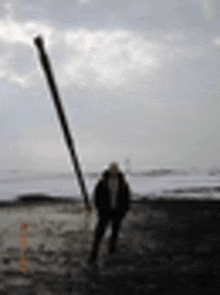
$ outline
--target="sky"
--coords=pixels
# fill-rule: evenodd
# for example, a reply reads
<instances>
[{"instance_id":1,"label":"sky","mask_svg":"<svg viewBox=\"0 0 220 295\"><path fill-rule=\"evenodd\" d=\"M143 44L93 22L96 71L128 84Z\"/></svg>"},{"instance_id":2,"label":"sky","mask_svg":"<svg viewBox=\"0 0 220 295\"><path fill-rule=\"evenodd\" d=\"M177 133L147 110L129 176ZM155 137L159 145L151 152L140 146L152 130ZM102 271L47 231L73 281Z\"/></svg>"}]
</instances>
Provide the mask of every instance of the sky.
<instances>
[{"instance_id":1,"label":"sky","mask_svg":"<svg viewBox=\"0 0 220 295\"><path fill-rule=\"evenodd\" d=\"M206 168L216 166L220 167L220 103L219 70L220 36L219 1L215 0L135 0L88 0L38 1L13 0L0 2L0 88L1 92L0 103L0 164L2 168L58 171L69 171L72 167L63 136L40 62L37 50L33 43L33 38L39 35L43 37L46 49L49 56L75 144L75 147L84 171L99 171L111 161L118 161L123 169L125 158L130 158L134 170L167 167L186 169L193 167Z\"/></svg>"}]
</instances>

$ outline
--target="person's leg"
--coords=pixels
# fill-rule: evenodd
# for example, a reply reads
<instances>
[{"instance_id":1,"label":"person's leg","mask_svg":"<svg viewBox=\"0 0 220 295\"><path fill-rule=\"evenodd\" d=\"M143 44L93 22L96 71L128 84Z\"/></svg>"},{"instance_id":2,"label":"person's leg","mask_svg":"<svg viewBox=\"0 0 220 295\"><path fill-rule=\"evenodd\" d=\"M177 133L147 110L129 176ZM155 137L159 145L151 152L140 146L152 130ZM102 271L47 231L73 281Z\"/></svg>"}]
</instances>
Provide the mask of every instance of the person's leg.
<instances>
[{"instance_id":1,"label":"person's leg","mask_svg":"<svg viewBox=\"0 0 220 295\"><path fill-rule=\"evenodd\" d=\"M100 216L95 230L95 235L93 244L91 254L89 260L91 262L96 260L98 253L99 245L104 234L109 219L105 217L106 218L102 218Z\"/></svg>"},{"instance_id":2,"label":"person's leg","mask_svg":"<svg viewBox=\"0 0 220 295\"><path fill-rule=\"evenodd\" d=\"M112 222L112 234L109 241L109 245L108 249L109 253L110 254L114 253L116 249L116 245L118 237L120 227L122 219L122 216L118 215L114 216L113 215Z\"/></svg>"}]
</instances>

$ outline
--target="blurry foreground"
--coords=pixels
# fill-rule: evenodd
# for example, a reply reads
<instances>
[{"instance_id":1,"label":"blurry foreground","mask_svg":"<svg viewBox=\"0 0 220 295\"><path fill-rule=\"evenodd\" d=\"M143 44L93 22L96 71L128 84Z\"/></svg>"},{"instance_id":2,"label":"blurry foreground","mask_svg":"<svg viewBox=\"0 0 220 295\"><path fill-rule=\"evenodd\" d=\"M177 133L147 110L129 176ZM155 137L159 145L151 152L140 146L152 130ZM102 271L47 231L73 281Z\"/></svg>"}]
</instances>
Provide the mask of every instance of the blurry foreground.
<instances>
[{"instance_id":1,"label":"blurry foreground","mask_svg":"<svg viewBox=\"0 0 220 295\"><path fill-rule=\"evenodd\" d=\"M100 249L100 260L99 270L93 271L87 271L82 267L81 262L87 259L91 248L96 217L94 209L90 215L85 211L83 205L70 203L48 204L28 204L0 207L0 247L1 252L0 271L0 294L39 294L43 295L50 294L167 294L219 294L220 283L220 202L207 202L156 201L141 203L133 203L130 211L124 221L120 235L117 254L108 257L106 243L109 233L107 232ZM20 259L23 255L20 242L20 225L25 222L28 226L27 235L27 249L25 253L28 262L26 274L20 271Z\"/></svg>"}]
</instances>

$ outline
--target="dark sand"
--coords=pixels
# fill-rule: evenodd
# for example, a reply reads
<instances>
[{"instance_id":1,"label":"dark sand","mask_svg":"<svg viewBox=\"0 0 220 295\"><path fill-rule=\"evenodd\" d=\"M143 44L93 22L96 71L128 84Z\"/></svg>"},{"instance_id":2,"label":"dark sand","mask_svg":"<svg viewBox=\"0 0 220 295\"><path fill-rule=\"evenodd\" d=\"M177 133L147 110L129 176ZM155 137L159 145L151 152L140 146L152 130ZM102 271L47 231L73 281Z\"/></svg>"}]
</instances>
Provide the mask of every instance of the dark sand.
<instances>
[{"instance_id":1,"label":"dark sand","mask_svg":"<svg viewBox=\"0 0 220 295\"><path fill-rule=\"evenodd\" d=\"M125 219L122 227L118 245L118 253L109 258L107 254L107 236L103 241L99 257L99 270L88 272L81 266L81 262L87 259L90 251L96 217L94 208L90 216L86 214L81 204L60 203L20 205L0 207L1 217L0 241L1 241L0 294L42 294L146 294L150 295L157 294L219 294L220 286L220 202L160 201L142 203L133 203L130 211ZM23 254L19 248L20 238L19 228L22 222L26 222L28 226L28 246L25 255L28 260L28 272L23 274L20 270L20 258ZM11 219L3 223L5 217Z\"/></svg>"}]
</instances>

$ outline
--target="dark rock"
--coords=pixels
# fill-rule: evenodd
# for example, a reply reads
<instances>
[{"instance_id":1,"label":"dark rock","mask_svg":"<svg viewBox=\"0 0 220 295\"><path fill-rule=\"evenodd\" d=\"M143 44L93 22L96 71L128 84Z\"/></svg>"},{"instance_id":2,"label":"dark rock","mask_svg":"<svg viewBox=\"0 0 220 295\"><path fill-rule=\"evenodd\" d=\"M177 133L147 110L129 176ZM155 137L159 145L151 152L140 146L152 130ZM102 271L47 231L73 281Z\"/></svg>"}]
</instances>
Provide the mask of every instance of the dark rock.
<instances>
[{"instance_id":1,"label":"dark rock","mask_svg":"<svg viewBox=\"0 0 220 295\"><path fill-rule=\"evenodd\" d=\"M17 200L21 202L35 203L36 202L43 202L47 201L52 202L56 201L56 198L43 194L28 194L26 195L22 195L17 197Z\"/></svg>"},{"instance_id":2,"label":"dark rock","mask_svg":"<svg viewBox=\"0 0 220 295\"><path fill-rule=\"evenodd\" d=\"M2 259L3 264L8 265L10 262L10 258L6 258L6 257Z\"/></svg>"}]
</instances>

